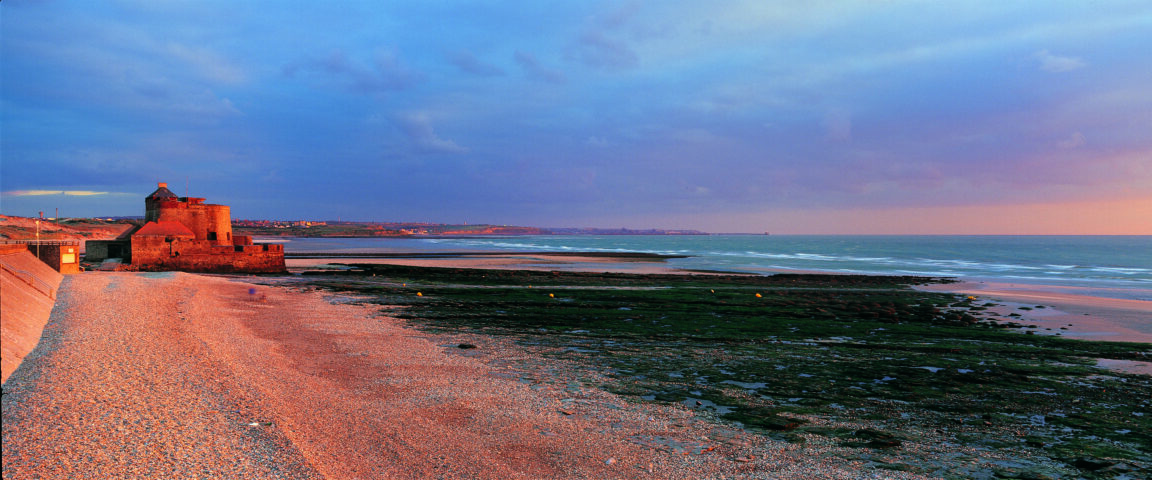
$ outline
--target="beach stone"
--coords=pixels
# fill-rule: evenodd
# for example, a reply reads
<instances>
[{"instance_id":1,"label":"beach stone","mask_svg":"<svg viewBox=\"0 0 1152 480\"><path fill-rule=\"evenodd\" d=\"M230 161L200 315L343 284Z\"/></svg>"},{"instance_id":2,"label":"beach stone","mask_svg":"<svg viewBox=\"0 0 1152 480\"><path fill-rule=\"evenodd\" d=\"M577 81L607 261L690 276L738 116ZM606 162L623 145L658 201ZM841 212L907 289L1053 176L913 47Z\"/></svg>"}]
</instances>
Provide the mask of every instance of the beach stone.
<instances>
[{"instance_id":1,"label":"beach stone","mask_svg":"<svg viewBox=\"0 0 1152 480\"><path fill-rule=\"evenodd\" d=\"M797 429L804 421L778 416L773 416L773 417L761 420L761 424L765 427L772 430L787 431Z\"/></svg>"},{"instance_id":2,"label":"beach stone","mask_svg":"<svg viewBox=\"0 0 1152 480\"><path fill-rule=\"evenodd\" d=\"M1117 462L1086 457L1081 457L1074 460L1072 464L1076 467L1082 470L1093 471L1097 471L1115 465Z\"/></svg>"},{"instance_id":3,"label":"beach stone","mask_svg":"<svg viewBox=\"0 0 1152 480\"><path fill-rule=\"evenodd\" d=\"M890 448L902 446L902 441L892 434L885 432L869 429L861 429L854 432L854 437L865 442L850 442L849 445L854 446L865 446L875 448Z\"/></svg>"}]
</instances>

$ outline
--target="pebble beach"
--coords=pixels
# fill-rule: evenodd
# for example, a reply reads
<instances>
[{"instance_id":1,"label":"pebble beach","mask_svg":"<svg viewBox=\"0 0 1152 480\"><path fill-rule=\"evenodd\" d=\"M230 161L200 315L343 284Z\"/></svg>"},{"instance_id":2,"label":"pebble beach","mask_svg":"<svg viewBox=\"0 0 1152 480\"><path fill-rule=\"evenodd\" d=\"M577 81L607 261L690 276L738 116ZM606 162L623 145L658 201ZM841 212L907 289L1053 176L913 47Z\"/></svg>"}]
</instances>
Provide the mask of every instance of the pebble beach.
<instances>
[{"instance_id":1,"label":"pebble beach","mask_svg":"<svg viewBox=\"0 0 1152 480\"><path fill-rule=\"evenodd\" d=\"M469 354L445 339L413 330L367 306L339 302L324 294L251 284L232 278L182 273L96 273L67 277L40 344L3 386L3 478L924 478L913 473L864 469L815 445L795 445L700 420L688 409L631 402L577 382L530 385L502 371L492 359L527 355L500 341L481 344Z\"/></svg>"}]
</instances>

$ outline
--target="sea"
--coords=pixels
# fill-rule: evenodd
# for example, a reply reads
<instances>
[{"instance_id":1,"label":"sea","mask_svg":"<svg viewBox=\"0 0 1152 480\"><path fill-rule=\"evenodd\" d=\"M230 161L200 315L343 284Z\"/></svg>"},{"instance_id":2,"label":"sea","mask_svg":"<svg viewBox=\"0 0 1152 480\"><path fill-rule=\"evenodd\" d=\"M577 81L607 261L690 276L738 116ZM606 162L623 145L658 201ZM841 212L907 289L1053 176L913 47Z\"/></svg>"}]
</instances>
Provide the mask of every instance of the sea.
<instances>
[{"instance_id":1,"label":"sea","mask_svg":"<svg viewBox=\"0 0 1152 480\"><path fill-rule=\"evenodd\" d=\"M488 252L637 252L686 256L667 260L670 268L768 274L788 271L950 277L971 281L1042 285L1094 296L1152 301L1152 236L820 236L798 235L701 235L671 236L647 235L571 236L549 235L541 236L521 236L405 238L304 238L282 239L286 252L379 253Z\"/></svg>"}]
</instances>

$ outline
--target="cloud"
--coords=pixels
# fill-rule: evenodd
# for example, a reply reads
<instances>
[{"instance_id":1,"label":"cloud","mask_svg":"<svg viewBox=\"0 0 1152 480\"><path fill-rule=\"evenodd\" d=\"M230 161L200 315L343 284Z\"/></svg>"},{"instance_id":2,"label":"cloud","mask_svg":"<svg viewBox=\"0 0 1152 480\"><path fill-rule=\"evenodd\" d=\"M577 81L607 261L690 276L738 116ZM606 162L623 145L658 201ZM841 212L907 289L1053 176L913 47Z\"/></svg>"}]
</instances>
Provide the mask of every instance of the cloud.
<instances>
[{"instance_id":1,"label":"cloud","mask_svg":"<svg viewBox=\"0 0 1152 480\"><path fill-rule=\"evenodd\" d=\"M566 80L563 74L557 70L549 69L543 66L530 54L521 51L517 51L513 54L515 60L529 78L537 81L541 81L549 83L564 83Z\"/></svg>"},{"instance_id":2,"label":"cloud","mask_svg":"<svg viewBox=\"0 0 1152 480\"><path fill-rule=\"evenodd\" d=\"M585 144L593 147L602 148L611 146L611 142L609 142L606 138L597 136L590 136L585 140Z\"/></svg>"},{"instance_id":3,"label":"cloud","mask_svg":"<svg viewBox=\"0 0 1152 480\"><path fill-rule=\"evenodd\" d=\"M598 23L606 28L613 29L618 29L623 27L637 17L641 12L643 5L640 1L631 0L615 8L597 15L595 19Z\"/></svg>"},{"instance_id":4,"label":"cloud","mask_svg":"<svg viewBox=\"0 0 1152 480\"><path fill-rule=\"evenodd\" d=\"M164 48L164 52L179 60L181 64L188 66L205 78L224 84L237 84L245 81L246 77L243 71L214 52L203 48L191 47L176 43L169 43Z\"/></svg>"},{"instance_id":5,"label":"cloud","mask_svg":"<svg viewBox=\"0 0 1152 480\"><path fill-rule=\"evenodd\" d=\"M1086 140L1084 136L1081 132L1075 132L1069 137L1056 143L1060 149L1073 149L1082 146L1086 144Z\"/></svg>"},{"instance_id":6,"label":"cloud","mask_svg":"<svg viewBox=\"0 0 1152 480\"><path fill-rule=\"evenodd\" d=\"M639 61L637 54L622 42L614 40L597 31L591 31L582 33L566 57L577 60L593 67L609 70L621 70L635 67Z\"/></svg>"},{"instance_id":7,"label":"cloud","mask_svg":"<svg viewBox=\"0 0 1152 480\"><path fill-rule=\"evenodd\" d=\"M466 51L457 51L448 56L448 61L465 73L469 73L478 76L484 77L501 76L505 75L504 70L493 65L482 62L471 53Z\"/></svg>"},{"instance_id":8,"label":"cloud","mask_svg":"<svg viewBox=\"0 0 1152 480\"><path fill-rule=\"evenodd\" d=\"M472 215L508 223L528 217L568 224L626 204L640 222L645 212L752 211L768 205L891 205L1065 195L1146 187L1152 177L1147 154L1116 163L1128 169L1100 168L1097 156L1147 148L1152 93L1131 73L1152 18L1147 5L1102 9L1014 4L1009 16L977 7L861 0L814 2L739 0L723 4L629 0L498 6L488 9L441 3L359 2L349 8L318 10L308 15L241 4L229 9L193 4L134 2L96 6L23 1L4 28L4 66L23 81L5 83L2 191L42 189L58 196L4 196L5 209L49 201L117 204L116 196L66 196L65 191L126 191L118 185L192 176L221 186L267 175L268 192L292 192L311 181L338 186L306 190L314 199L259 197L260 215L320 214L354 185L385 184L374 199L399 199L417 192L430 221L460 205ZM404 179L375 168L385 156L405 169ZM379 215L362 205L341 207L344 217ZM925 20L931 28L899 30L910 18ZM595 180L559 189L554 184L586 176ZM698 185L712 190L707 197L688 197ZM452 182L432 183L450 169ZM531 214L572 210L576 216ZM1044 82L1075 75L1077 82ZM396 28L396 18L411 20L406 28ZM477 181L504 174L496 184Z\"/></svg>"},{"instance_id":9,"label":"cloud","mask_svg":"<svg viewBox=\"0 0 1152 480\"><path fill-rule=\"evenodd\" d=\"M581 62L592 67L607 70L622 70L634 67L639 63L639 56L629 45L619 39L620 36L630 32L633 38L646 35L646 27L633 22L640 16L642 6L640 2L630 1L592 17L578 37L571 43L565 54L565 59Z\"/></svg>"},{"instance_id":10,"label":"cloud","mask_svg":"<svg viewBox=\"0 0 1152 480\"><path fill-rule=\"evenodd\" d=\"M846 141L851 139L852 135L852 124L851 119L848 113L843 111L838 110L827 113L824 120L827 138L837 141Z\"/></svg>"},{"instance_id":11,"label":"cloud","mask_svg":"<svg viewBox=\"0 0 1152 480\"><path fill-rule=\"evenodd\" d=\"M690 196L697 197L702 197L707 196L711 194L711 189L707 187L698 185L684 184L682 187L684 193Z\"/></svg>"},{"instance_id":12,"label":"cloud","mask_svg":"<svg viewBox=\"0 0 1152 480\"><path fill-rule=\"evenodd\" d=\"M1039 60L1041 69L1048 72L1059 73L1075 70L1083 67L1087 64L1079 58L1054 55L1045 49L1036 53L1035 57Z\"/></svg>"},{"instance_id":13,"label":"cloud","mask_svg":"<svg viewBox=\"0 0 1152 480\"><path fill-rule=\"evenodd\" d=\"M420 112L403 115L397 118L396 122L400 130L421 150L433 153L465 153L469 150L453 141L439 137L433 129L427 114Z\"/></svg>"},{"instance_id":14,"label":"cloud","mask_svg":"<svg viewBox=\"0 0 1152 480\"><path fill-rule=\"evenodd\" d=\"M123 195L133 195L128 193L80 190L13 190L4 192L3 193L4 196L47 196L56 195L79 196Z\"/></svg>"},{"instance_id":15,"label":"cloud","mask_svg":"<svg viewBox=\"0 0 1152 480\"><path fill-rule=\"evenodd\" d=\"M27 81L13 83L11 89L6 88L4 94L7 99L34 104L39 108L82 105L85 111L107 113L107 109L114 109L119 123L133 117L136 112L202 124L241 113L231 100L215 93L222 87L234 92L245 87L246 73L215 51L174 42L164 43L142 33L128 31L113 34L100 27L89 41L49 41L37 38L24 40L12 54L5 50L5 66L27 75Z\"/></svg>"},{"instance_id":16,"label":"cloud","mask_svg":"<svg viewBox=\"0 0 1152 480\"><path fill-rule=\"evenodd\" d=\"M381 51L376 54L369 65L351 60L340 50L336 50L324 58L303 60L286 66L283 70L285 76L294 77L300 72L322 73L342 82L347 89L356 93L380 93L405 89L424 79L422 74L409 68L392 52Z\"/></svg>"},{"instance_id":17,"label":"cloud","mask_svg":"<svg viewBox=\"0 0 1152 480\"><path fill-rule=\"evenodd\" d=\"M186 122L195 123L210 122L224 117L244 115L229 98L222 98L209 90L194 91L177 86L156 84L147 85L131 85L133 96L126 96L122 101L124 106L167 115L170 118L179 118Z\"/></svg>"}]
</instances>

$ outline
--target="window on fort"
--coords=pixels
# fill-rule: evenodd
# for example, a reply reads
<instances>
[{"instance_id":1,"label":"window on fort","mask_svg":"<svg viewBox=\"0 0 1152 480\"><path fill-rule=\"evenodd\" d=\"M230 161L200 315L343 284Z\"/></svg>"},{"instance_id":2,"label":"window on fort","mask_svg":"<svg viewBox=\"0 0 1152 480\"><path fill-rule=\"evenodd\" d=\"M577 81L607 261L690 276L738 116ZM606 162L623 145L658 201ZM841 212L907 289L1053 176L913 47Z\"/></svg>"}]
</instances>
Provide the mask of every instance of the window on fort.
<instances>
[{"instance_id":1,"label":"window on fort","mask_svg":"<svg viewBox=\"0 0 1152 480\"><path fill-rule=\"evenodd\" d=\"M231 233L229 232L227 233L226 234L226 240L231 241Z\"/></svg>"},{"instance_id":2,"label":"window on fort","mask_svg":"<svg viewBox=\"0 0 1152 480\"><path fill-rule=\"evenodd\" d=\"M217 233L215 232L208 232L207 235L207 239L210 240L217 240Z\"/></svg>"}]
</instances>

